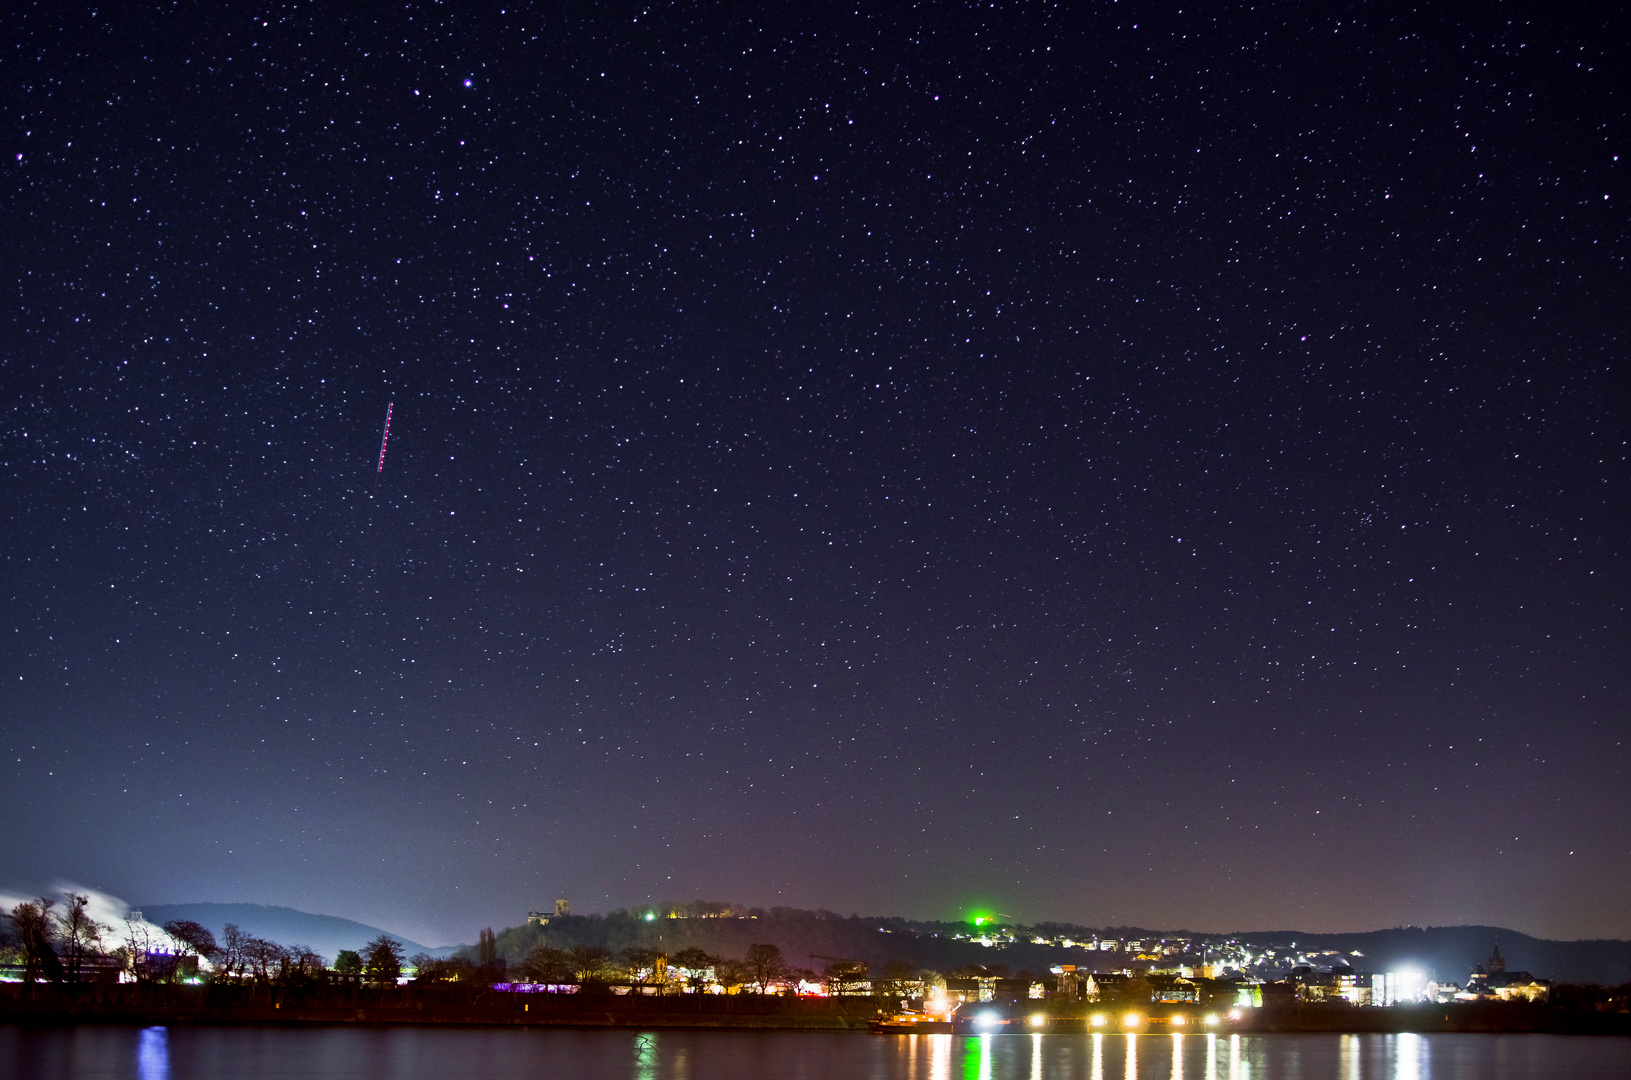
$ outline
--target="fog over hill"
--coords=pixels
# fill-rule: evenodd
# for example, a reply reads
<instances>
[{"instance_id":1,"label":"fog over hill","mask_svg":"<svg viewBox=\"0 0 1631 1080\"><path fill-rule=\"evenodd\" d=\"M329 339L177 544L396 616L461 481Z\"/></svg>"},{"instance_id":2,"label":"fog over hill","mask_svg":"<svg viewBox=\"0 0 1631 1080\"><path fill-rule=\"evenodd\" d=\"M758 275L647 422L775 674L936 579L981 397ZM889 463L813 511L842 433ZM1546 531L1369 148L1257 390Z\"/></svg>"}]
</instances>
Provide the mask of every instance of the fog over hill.
<instances>
[{"instance_id":1,"label":"fog over hill","mask_svg":"<svg viewBox=\"0 0 1631 1080\"><path fill-rule=\"evenodd\" d=\"M367 942L384 933L401 943L407 956L422 952L439 957L450 955L457 947L431 948L377 927L335 916L310 913L287 907L241 903L150 904L139 908L145 920L157 925L173 920L193 920L210 929L219 938L226 923L234 923L246 932L284 945L304 945L319 953L331 964L341 949L360 950Z\"/></svg>"}]
</instances>

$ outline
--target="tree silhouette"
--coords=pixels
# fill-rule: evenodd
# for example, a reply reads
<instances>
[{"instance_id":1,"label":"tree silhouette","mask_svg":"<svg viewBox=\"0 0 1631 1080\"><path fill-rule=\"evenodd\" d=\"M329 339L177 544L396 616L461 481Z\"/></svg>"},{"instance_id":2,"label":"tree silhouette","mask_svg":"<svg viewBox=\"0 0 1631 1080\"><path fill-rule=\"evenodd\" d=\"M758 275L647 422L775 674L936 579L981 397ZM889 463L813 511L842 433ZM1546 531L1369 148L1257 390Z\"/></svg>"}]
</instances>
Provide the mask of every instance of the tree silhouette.
<instances>
[{"instance_id":1,"label":"tree silhouette","mask_svg":"<svg viewBox=\"0 0 1631 1080\"><path fill-rule=\"evenodd\" d=\"M59 982L63 979L62 965L53 947L54 923L51 912L55 902L42 897L38 902L25 902L14 907L10 916L24 956L24 978L27 983L43 980Z\"/></svg>"},{"instance_id":2,"label":"tree silhouette","mask_svg":"<svg viewBox=\"0 0 1631 1080\"><path fill-rule=\"evenodd\" d=\"M771 983L785 977L789 972L789 968L784 959L778 946L774 944L753 944L748 948L744 963L748 974L748 981L752 983L760 994L767 994Z\"/></svg>"},{"instance_id":3,"label":"tree silhouette","mask_svg":"<svg viewBox=\"0 0 1631 1080\"><path fill-rule=\"evenodd\" d=\"M101 954L103 934L111 929L93 918L88 912L89 896L69 893L63 910L55 915L57 936L61 946L69 981L80 982L86 960Z\"/></svg>"},{"instance_id":4,"label":"tree silhouette","mask_svg":"<svg viewBox=\"0 0 1631 1080\"><path fill-rule=\"evenodd\" d=\"M611 966L611 954L603 946L580 944L574 946L569 950L570 964L576 980L581 984L604 982L609 974Z\"/></svg>"},{"instance_id":5,"label":"tree silhouette","mask_svg":"<svg viewBox=\"0 0 1631 1080\"><path fill-rule=\"evenodd\" d=\"M402 946L388 935L381 934L367 945L365 953L365 974L369 981L394 985L401 974L404 956Z\"/></svg>"}]
</instances>

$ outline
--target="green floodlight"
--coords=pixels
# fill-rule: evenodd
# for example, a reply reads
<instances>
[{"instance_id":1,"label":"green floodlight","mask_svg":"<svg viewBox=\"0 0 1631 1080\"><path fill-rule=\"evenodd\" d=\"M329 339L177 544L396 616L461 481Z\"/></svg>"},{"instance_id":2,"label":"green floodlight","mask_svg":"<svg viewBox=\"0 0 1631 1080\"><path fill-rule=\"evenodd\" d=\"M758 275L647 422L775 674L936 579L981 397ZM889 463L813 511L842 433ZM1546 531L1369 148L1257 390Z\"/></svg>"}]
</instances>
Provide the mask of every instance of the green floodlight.
<instances>
[{"instance_id":1,"label":"green floodlight","mask_svg":"<svg viewBox=\"0 0 1631 1080\"><path fill-rule=\"evenodd\" d=\"M644 920L649 922L654 921L656 917L654 912L649 912L644 914Z\"/></svg>"}]
</instances>

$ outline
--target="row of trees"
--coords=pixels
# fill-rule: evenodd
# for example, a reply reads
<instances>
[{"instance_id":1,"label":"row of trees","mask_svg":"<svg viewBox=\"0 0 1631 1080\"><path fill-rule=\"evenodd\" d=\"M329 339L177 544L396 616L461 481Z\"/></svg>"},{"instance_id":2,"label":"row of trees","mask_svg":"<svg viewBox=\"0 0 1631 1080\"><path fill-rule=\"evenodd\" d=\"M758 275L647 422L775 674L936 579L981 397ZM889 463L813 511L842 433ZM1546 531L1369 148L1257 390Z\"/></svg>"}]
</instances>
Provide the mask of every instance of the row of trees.
<instances>
[{"instance_id":1,"label":"row of trees","mask_svg":"<svg viewBox=\"0 0 1631 1080\"><path fill-rule=\"evenodd\" d=\"M289 984L321 980L329 975L322 956L302 945L284 945L247 933L233 923L226 924L219 939L210 929L192 920L172 920L158 929L142 921L127 921L122 932L90 915L88 896L69 893L62 906L49 897L16 905L8 915L0 915L0 961L20 967L25 982L84 982L98 975L125 974L140 982L173 982L202 975L206 961L210 980ZM402 973L404 959L400 944L383 934L360 952L342 953L334 972L360 975L371 981L394 982Z\"/></svg>"},{"instance_id":2,"label":"row of trees","mask_svg":"<svg viewBox=\"0 0 1631 1080\"><path fill-rule=\"evenodd\" d=\"M741 959L714 955L696 946L668 952L638 945L615 953L599 945L579 944L566 948L537 946L516 967L514 974L526 982L580 985L617 982L661 992L677 990L704 991L717 984L729 993L743 992L768 994L787 984L818 979L817 971L789 963L775 944L751 944ZM827 960L822 972L830 993L898 993L920 983L925 974L906 961L888 963L876 979L865 962L840 958L819 958Z\"/></svg>"}]
</instances>

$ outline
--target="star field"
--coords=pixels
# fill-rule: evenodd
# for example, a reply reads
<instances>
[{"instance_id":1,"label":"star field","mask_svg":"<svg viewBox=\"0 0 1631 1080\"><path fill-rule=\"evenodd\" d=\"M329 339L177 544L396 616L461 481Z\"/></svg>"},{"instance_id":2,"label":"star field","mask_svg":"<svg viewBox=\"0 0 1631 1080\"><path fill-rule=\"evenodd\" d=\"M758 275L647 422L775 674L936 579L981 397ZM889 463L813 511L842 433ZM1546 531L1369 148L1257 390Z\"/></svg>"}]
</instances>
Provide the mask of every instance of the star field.
<instances>
[{"instance_id":1,"label":"star field","mask_svg":"<svg viewBox=\"0 0 1631 1080\"><path fill-rule=\"evenodd\" d=\"M1631 936L1627 764L1626 126L1623 15L1603 10L881 4L754 14L715 6L544 8L415 4L364 14L300 5L23 10L5 32L0 258L12 288L0 350L0 752L0 883L84 882L140 901L249 900L344 914L426 940L466 940L560 894L586 910L695 896L934 917L977 899L1030 919L1211 929L1489 923L1552 936Z\"/></svg>"}]
</instances>

